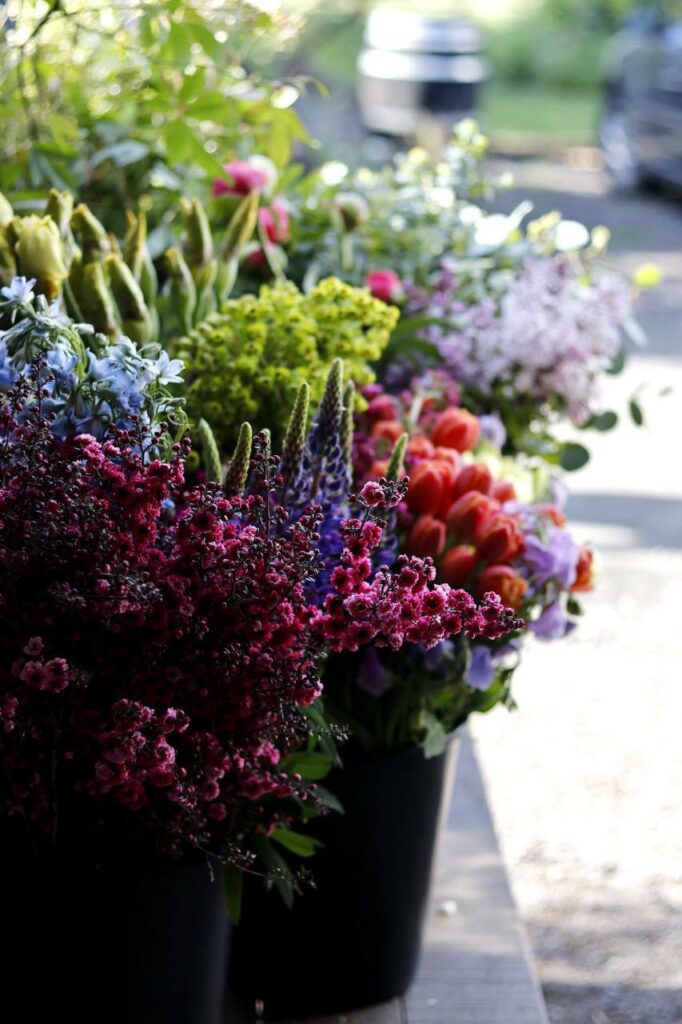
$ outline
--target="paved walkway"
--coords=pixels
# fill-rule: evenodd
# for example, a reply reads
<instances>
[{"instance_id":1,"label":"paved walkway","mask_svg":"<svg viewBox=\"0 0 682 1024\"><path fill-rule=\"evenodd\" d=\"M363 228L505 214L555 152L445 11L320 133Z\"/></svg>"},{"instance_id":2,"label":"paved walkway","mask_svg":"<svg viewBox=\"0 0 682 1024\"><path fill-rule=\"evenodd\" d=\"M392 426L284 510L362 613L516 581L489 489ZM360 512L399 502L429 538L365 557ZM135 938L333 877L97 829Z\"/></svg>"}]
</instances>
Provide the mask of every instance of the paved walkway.
<instances>
[{"instance_id":1,"label":"paved walkway","mask_svg":"<svg viewBox=\"0 0 682 1024\"><path fill-rule=\"evenodd\" d=\"M628 270L650 259L660 264L666 277L661 288L642 297L639 318L650 337L649 348L635 355L624 377L609 380L612 397L622 405L639 385L648 423L642 431L626 422L615 435L593 436L593 462L570 480L573 496L569 512L582 539L594 541L600 552L600 579L580 629L563 645L535 645L516 680L517 713L498 710L474 722L473 729L515 894L529 932L552 1021L573 1024L680 1024L682 1018L682 684L682 225L682 202L662 197L610 197L600 174L535 162L515 168L541 213L555 208L592 224L605 223L613 230L612 263ZM519 198L508 194L499 203L509 209ZM675 389L665 398L657 393L666 388Z\"/></svg>"}]
</instances>

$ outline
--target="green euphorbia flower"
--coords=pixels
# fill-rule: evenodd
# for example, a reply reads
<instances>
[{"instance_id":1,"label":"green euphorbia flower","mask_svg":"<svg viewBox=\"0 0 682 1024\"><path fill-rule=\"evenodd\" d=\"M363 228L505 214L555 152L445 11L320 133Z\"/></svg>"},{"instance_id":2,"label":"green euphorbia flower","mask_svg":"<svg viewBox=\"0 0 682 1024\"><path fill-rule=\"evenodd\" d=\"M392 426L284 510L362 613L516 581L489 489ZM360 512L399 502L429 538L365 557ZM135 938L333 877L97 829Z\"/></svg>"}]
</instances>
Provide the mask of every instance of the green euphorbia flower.
<instances>
[{"instance_id":1,"label":"green euphorbia flower","mask_svg":"<svg viewBox=\"0 0 682 1024\"><path fill-rule=\"evenodd\" d=\"M375 380L371 364L380 358L399 315L398 310L373 298L365 288L355 288L332 277L321 282L307 295L289 282L262 287L258 296L247 295L223 303L221 312L209 317L175 344L173 354L185 361L188 412L194 423L203 418L210 423L220 448L228 451L235 443L241 422L248 420L256 430L266 426L272 430L274 445L280 446L295 398L303 382L309 383L311 405L314 409L321 397L330 365L335 357L344 360L344 376L362 386Z\"/></svg>"}]
</instances>

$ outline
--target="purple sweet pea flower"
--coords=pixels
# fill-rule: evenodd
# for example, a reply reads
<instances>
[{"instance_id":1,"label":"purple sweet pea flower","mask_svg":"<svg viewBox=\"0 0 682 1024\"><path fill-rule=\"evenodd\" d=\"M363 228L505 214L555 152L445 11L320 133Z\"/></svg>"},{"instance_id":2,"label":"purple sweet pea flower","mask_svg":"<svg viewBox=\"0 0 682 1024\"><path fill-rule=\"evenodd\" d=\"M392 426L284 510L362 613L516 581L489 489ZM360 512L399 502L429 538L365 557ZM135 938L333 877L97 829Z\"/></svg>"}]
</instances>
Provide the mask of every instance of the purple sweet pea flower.
<instances>
[{"instance_id":1,"label":"purple sweet pea flower","mask_svg":"<svg viewBox=\"0 0 682 1024\"><path fill-rule=\"evenodd\" d=\"M471 661L468 670L466 680L467 685L476 690L487 690L491 685L494 679L495 671L492 660L492 654L488 647L479 645L472 648Z\"/></svg>"},{"instance_id":2,"label":"purple sweet pea flower","mask_svg":"<svg viewBox=\"0 0 682 1024\"><path fill-rule=\"evenodd\" d=\"M526 535L523 558L527 572L536 588L541 587L550 581L558 582L564 589L568 589L575 582L579 552L578 546L566 531L557 527L553 527L549 530L547 541L543 543L537 536Z\"/></svg>"},{"instance_id":3,"label":"purple sweet pea flower","mask_svg":"<svg viewBox=\"0 0 682 1024\"><path fill-rule=\"evenodd\" d=\"M495 447L501 450L504 445L507 437L506 429L500 418L494 414L484 414L479 417L482 438L488 441Z\"/></svg>"},{"instance_id":4,"label":"purple sweet pea flower","mask_svg":"<svg viewBox=\"0 0 682 1024\"><path fill-rule=\"evenodd\" d=\"M569 634L574 629L576 624L567 617L560 604L556 602L544 610L538 619L531 623L531 629L540 640L552 640L561 638Z\"/></svg>"}]
</instances>

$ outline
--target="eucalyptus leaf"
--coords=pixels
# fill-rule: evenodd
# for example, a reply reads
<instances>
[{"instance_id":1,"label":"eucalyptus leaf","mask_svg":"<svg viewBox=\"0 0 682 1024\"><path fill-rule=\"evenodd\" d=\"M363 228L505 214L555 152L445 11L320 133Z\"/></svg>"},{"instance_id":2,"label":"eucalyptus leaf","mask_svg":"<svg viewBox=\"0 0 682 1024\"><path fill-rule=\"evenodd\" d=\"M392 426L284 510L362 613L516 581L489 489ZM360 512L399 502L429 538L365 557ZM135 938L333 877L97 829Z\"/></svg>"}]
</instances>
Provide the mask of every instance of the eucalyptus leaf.
<instances>
[{"instance_id":1,"label":"eucalyptus leaf","mask_svg":"<svg viewBox=\"0 0 682 1024\"><path fill-rule=\"evenodd\" d=\"M560 457L560 464L563 469L567 471L575 471L583 467L589 461L590 457L589 451L582 445L574 442L567 442L562 445Z\"/></svg>"}]
</instances>

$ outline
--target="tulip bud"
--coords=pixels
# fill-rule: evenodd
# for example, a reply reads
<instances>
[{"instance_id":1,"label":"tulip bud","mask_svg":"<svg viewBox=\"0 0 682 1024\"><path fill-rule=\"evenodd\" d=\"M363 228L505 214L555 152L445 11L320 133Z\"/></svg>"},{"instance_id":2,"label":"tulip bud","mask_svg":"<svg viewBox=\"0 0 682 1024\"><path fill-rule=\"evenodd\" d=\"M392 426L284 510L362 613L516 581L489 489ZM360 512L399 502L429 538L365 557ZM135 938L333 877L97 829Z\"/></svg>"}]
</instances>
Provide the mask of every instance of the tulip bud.
<instances>
[{"instance_id":1,"label":"tulip bud","mask_svg":"<svg viewBox=\"0 0 682 1024\"><path fill-rule=\"evenodd\" d=\"M467 540L476 536L492 516L499 511L499 504L493 499L477 491L471 491L457 498L447 513L446 520L448 531L458 539Z\"/></svg>"},{"instance_id":2,"label":"tulip bud","mask_svg":"<svg viewBox=\"0 0 682 1024\"><path fill-rule=\"evenodd\" d=\"M404 299L405 295L403 284L399 276L393 270L378 270L367 274L364 286L368 287L372 296L386 303L399 303Z\"/></svg>"},{"instance_id":3,"label":"tulip bud","mask_svg":"<svg viewBox=\"0 0 682 1024\"><path fill-rule=\"evenodd\" d=\"M431 439L434 445L453 448L460 452L471 450L476 444L480 435L480 424L478 418L466 410L459 408L449 408L440 415L431 434Z\"/></svg>"},{"instance_id":4,"label":"tulip bud","mask_svg":"<svg viewBox=\"0 0 682 1024\"><path fill-rule=\"evenodd\" d=\"M14 217L14 212L11 205L4 195L0 191L0 230L11 222Z\"/></svg>"},{"instance_id":5,"label":"tulip bud","mask_svg":"<svg viewBox=\"0 0 682 1024\"><path fill-rule=\"evenodd\" d=\"M472 491L484 494L489 494L492 486L492 475L488 467L480 463L473 463L462 468L455 481L452 494L453 500Z\"/></svg>"},{"instance_id":6,"label":"tulip bud","mask_svg":"<svg viewBox=\"0 0 682 1024\"><path fill-rule=\"evenodd\" d=\"M517 496L516 491L514 486L511 482L502 480L493 481L490 493L491 496L501 503L508 501L517 501Z\"/></svg>"},{"instance_id":7,"label":"tulip bud","mask_svg":"<svg viewBox=\"0 0 682 1024\"><path fill-rule=\"evenodd\" d=\"M123 333L137 344L143 345L155 340L154 326L141 289L130 269L119 255L111 255L106 258L105 263L111 288L121 317Z\"/></svg>"},{"instance_id":8,"label":"tulip bud","mask_svg":"<svg viewBox=\"0 0 682 1024\"><path fill-rule=\"evenodd\" d=\"M17 274L17 267L12 244L7 237L6 232L0 228L0 285L7 286Z\"/></svg>"},{"instance_id":9,"label":"tulip bud","mask_svg":"<svg viewBox=\"0 0 682 1024\"><path fill-rule=\"evenodd\" d=\"M465 545L458 545L447 551L438 568L438 578L452 587L457 588L464 587L476 569L478 558L475 548Z\"/></svg>"},{"instance_id":10,"label":"tulip bud","mask_svg":"<svg viewBox=\"0 0 682 1024\"><path fill-rule=\"evenodd\" d=\"M583 592L592 590L593 586L593 553L590 548L583 546L580 551L576 569L576 580L570 588L571 592Z\"/></svg>"},{"instance_id":11,"label":"tulip bud","mask_svg":"<svg viewBox=\"0 0 682 1024\"><path fill-rule=\"evenodd\" d=\"M407 451L408 458L419 459L417 460L432 459L435 455L435 448L429 439L421 435L413 438L408 442Z\"/></svg>"},{"instance_id":12,"label":"tulip bud","mask_svg":"<svg viewBox=\"0 0 682 1024\"><path fill-rule=\"evenodd\" d=\"M128 225L123 245L123 257L141 288L145 301L150 308L154 307L158 292L158 277L147 244L147 226L146 215L141 211L136 215L128 210L127 215Z\"/></svg>"},{"instance_id":13,"label":"tulip bud","mask_svg":"<svg viewBox=\"0 0 682 1024\"><path fill-rule=\"evenodd\" d=\"M111 252L111 243L106 231L101 224L86 205L81 203L74 211L71 220L71 226L75 234L81 250L83 262L85 264L102 259Z\"/></svg>"},{"instance_id":14,"label":"tulip bud","mask_svg":"<svg viewBox=\"0 0 682 1024\"><path fill-rule=\"evenodd\" d=\"M259 192L264 190L269 184L269 176L265 167L256 166L251 161L233 161L227 163L223 166L227 179L219 178L213 183L213 194L217 199L223 196L238 195L245 196L255 191Z\"/></svg>"},{"instance_id":15,"label":"tulip bud","mask_svg":"<svg viewBox=\"0 0 682 1024\"><path fill-rule=\"evenodd\" d=\"M445 545L445 524L431 515L425 515L418 518L413 524L406 541L405 549L408 554L423 558L428 557L435 559L442 553Z\"/></svg>"},{"instance_id":16,"label":"tulip bud","mask_svg":"<svg viewBox=\"0 0 682 1024\"><path fill-rule=\"evenodd\" d=\"M60 235L64 240L70 231L70 223L73 210L73 196L69 191L59 192L56 188L52 188L49 192L45 212L48 215L54 220L58 227Z\"/></svg>"},{"instance_id":17,"label":"tulip bud","mask_svg":"<svg viewBox=\"0 0 682 1024\"><path fill-rule=\"evenodd\" d=\"M522 552L524 545L524 537L516 523L510 516L498 515L483 526L482 530L476 535L477 548L481 559L489 563L504 563L512 561Z\"/></svg>"},{"instance_id":18,"label":"tulip bud","mask_svg":"<svg viewBox=\"0 0 682 1024\"><path fill-rule=\"evenodd\" d=\"M371 437L378 439L385 439L395 443L404 432L404 426L397 420L381 420L374 424L371 430Z\"/></svg>"},{"instance_id":19,"label":"tulip bud","mask_svg":"<svg viewBox=\"0 0 682 1024\"><path fill-rule=\"evenodd\" d=\"M493 592L498 594L505 605L513 609L518 610L528 589L528 582L521 577L508 565L491 565L480 572L475 580L474 589L474 595L479 601L488 592Z\"/></svg>"},{"instance_id":20,"label":"tulip bud","mask_svg":"<svg viewBox=\"0 0 682 1024\"><path fill-rule=\"evenodd\" d=\"M364 223L369 219L369 208L363 197L356 193L346 192L338 192L334 198L331 210L332 221L340 231L351 232Z\"/></svg>"},{"instance_id":21,"label":"tulip bud","mask_svg":"<svg viewBox=\"0 0 682 1024\"><path fill-rule=\"evenodd\" d=\"M259 222L269 241L273 244L281 244L289 241L291 233L288 209L285 203L276 197L268 207L261 207L258 213Z\"/></svg>"},{"instance_id":22,"label":"tulip bud","mask_svg":"<svg viewBox=\"0 0 682 1024\"><path fill-rule=\"evenodd\" d=\"M81 270L81 292L79 296L79 304L86 321L94 326L96 330L112 338L118 336L121 332L113 297L108 287L102 263L98 262L92 262L83 266Z\"/></svg>"},{"instance_id":23,"label":"tulip bud","mask_svg":"<svg viewBox=\"0 0 682 1024\"><path fill-rule=\"evenodd\" d=\"M445 478L438 464L434 461L425 461L418 464L410 475L410 480L406 498L408 506L413 512L434 514L438 512L445 494Z\"/></svg>"},{"instance_id":24,"label":"tulip bud","mask_svg":"<svg viewBox=\"0 0 682 1024\"><path fill-rule=\"evenodd\" d=\"M62 284L68 273L65 261L64 247L56 223L48 216L41 217L32 215L22 218L15 218L10 225L12 231L17 240L14 247L19 273L28 278L35 278L37 283L37 291L43 294L51 301L59 296Z\"/></svg>"},{"instance_id":25,"label":"tulip bud","mask_svg":"<svg viewBox=\"0 0 682 1024\"><path fill-rule=\"evenodd\" d=\"M164 284L159 301L164 333L170 336L187 333L191 330L197 301L196 288L190 271L180 251L176 248L169 248L164 255L168 276Z\"/></svg>"}]
</instances>

